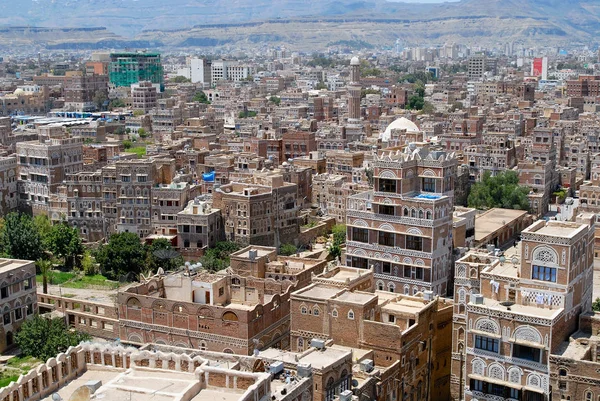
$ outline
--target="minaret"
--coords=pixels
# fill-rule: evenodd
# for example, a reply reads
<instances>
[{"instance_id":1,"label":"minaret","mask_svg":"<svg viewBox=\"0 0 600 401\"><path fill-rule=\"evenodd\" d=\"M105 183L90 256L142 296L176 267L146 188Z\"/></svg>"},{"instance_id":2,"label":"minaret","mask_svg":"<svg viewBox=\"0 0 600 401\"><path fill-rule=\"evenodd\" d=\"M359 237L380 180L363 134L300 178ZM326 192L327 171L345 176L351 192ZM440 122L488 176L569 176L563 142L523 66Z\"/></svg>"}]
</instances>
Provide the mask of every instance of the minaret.
<instances>
[{"instance_id":1,"label":"minaret","mask_svg":"<svg viewBox=\"0 0 600 401\"><path fill-rule=\"evenodd\" d=\"M352 57L350 64L350 83L348 87L348 116L349 122L358 122L361 116L360 111L361 94L360 75L360 61L358 57Z\"/></svg>"}]
</instances>

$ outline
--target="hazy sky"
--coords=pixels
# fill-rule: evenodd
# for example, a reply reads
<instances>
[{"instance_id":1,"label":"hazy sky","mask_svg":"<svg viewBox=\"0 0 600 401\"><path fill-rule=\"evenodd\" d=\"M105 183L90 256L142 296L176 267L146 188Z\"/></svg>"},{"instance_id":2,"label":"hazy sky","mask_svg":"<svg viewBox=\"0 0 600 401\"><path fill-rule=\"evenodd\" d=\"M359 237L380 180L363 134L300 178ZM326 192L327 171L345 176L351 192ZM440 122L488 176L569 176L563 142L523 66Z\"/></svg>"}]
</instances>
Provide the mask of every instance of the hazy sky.
<instances>
[{"instance_id":1,"label":"hazy sky","mask_svg":"<svg viewBox=\"0 0 600 401\"><path fill-rule=\"evenodd\" d=\"M461 1L459 0L387 0L390 1L397 2L416 3L435 3L452 2Z\"/></svg>"}]
</instances>

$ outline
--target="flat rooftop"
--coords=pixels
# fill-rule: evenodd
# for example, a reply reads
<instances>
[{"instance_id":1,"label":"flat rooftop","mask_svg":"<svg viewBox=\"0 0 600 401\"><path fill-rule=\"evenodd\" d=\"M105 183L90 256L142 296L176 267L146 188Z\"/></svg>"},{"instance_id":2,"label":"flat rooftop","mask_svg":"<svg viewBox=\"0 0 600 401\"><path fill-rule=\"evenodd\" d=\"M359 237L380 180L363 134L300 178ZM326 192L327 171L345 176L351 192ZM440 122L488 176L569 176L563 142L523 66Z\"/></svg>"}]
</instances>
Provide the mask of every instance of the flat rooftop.
<instances>
[{"instance_id":1,"label":"flat rooftop","mask_svg":"<svg viewBox=\"0 0 600 401\"><path fill-rule=\"evenodd\" d=\"M7 272L8 272L15 269L23 267L32 263L34 263L31 261L14 259L10 259L0 258L0 273Z\"/></svg>"},{"instance_id":2,"label":"flat rooftop","mask_svg":"<svg viewBox=\"0 0 600 401\"><path fill-rule=\"evenodd\" d=\"M476 216L475 221L475 241L480 241L482 240L491 234L501 229L506 225L519 218L527 214L527 212L522 210L513 210L509 209L493 208L486 212Z\"/></svg>"},{"instance_id":3,"label":"flat rooftop","mask_svg":"<svg viewBox=\"0 0 600 401\"><path fill-rule=\"evenodd\" d=\"M318 285L313 285L305 289L297 291L295 294L304 297L323 300L332 299L342 290L338 288L334 288L326 286Z\"/></svg>"},{"instance_id":4,"label":"flat rooftop","mask_svg":"<svg viewBox=\"0 0 600 401\"><path fill-rule=\"evenodd\" d=\"M96 370L92 368L79 377L60 389L58 393L64 400L68 400L76 390L90 381L100 380L102 384L92 397L92 399L111 401L146 401L150 398L154 401L173 401L183 399L188 399L194 401L238 401L246 390L240 390L210 387L198 391L195 387L198 381L193 373L146 369L129 369L125 371L118 369L110 369ZM51 395L43 399L43 401L52 401Z\"/></svg>"},{"instance_id":5,"label":"flat rooftop","mask_svg":"<svg viewBox=\"0 0 600 401\"><path fill-rule=\"evenodd\" d=\"M563 311L563 308L556 308L548 309L547 307L534 304L527 305L517 304L510 306L510 311L508 311L507 306L501 305L501 301L489 298L484 298L484 305L475 305L471 301L469 305L473 305L494 310L526 316L532 316L550 319L554 318Z\"/></svg>"},{"instance_id":6,"label":"flat rooftop","mask_svg":"<svg viewBox=\"0 0 600 401\"><path fill-rule=\"evenodd\" d=\"M415 314L422 310L426 305L423 301L416 300L404 298L394 301L390 302L382 307L382 311L395 312L400 313L411 314Z\"/></svg>"},{"instance_id":7,"label":"flat rooftop","mask_svg":"<svg viewBox=\"0 0 600 401\"><path fill-rule=\"evenodd\" d=\"M301 358L298 362L304 364L310 364L313 369L323 369L333 364L341 359L351 355L351 351L332 348L327 347L323 350L316 350Z\"/></svg>"},{"instance_id":8,"label":"flat rooftop","mask_svg":"<svg viewBox=\"0 0 600 401\"><path fill-rule=\"evenodd\" d=\"M249 258L250 256L250 251L256 251L256 258L259 258L264 257L272 253L275 249L271 248L267 249L259 247L250 247L240 251L232 254L231 256L241 258Z\"/></svg>"},{"instance_id":9,"label":"flat rooftop","mask_svg":"<svg viewBox=\"0 0 600 401\"><path fill-rule=\"evenodd\" d=\"M585 225L578 223L570 222L550 221L542 227L534 231L534 230L530 231L540 234L552 236L565 237L569 238L573 237L582 230L585 229Z\"/></svg>"}]
</instances>

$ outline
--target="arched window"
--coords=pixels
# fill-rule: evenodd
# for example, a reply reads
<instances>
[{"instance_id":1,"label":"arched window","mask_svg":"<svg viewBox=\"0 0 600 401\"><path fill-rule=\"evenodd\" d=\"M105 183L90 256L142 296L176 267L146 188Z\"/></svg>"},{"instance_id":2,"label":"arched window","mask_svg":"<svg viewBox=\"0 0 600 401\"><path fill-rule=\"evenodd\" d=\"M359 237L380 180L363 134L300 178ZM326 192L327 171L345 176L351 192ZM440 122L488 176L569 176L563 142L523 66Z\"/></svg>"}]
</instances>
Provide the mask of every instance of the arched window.
<instances>
[{"instance_id":1,"label":"arched window","mask_svg":"<svg viewBox=\"0 0 600 401\"><path fill-rule=\"evenodd\" d=\"M332 312L332 317L336 318L338 317L338 313L337 309L334 309Z\"/></svg>"},{"instance_id":2,"label":"arched window","mask_svg":"<svg viewBox=\"0 0 600 401\"><path fill-rule=\"evenodd\" d=\"M304 350L304 339L301 337L300 336L297 340L297 347L300 351Z\"/></svg>"},{"instance_id":3,"label":"arched window","mask_svg":"<svg viewBox=\"0 0 600 401\"><path fill-rule=\"evenodd\" d=\"M131 297L133 298L128 299L127 303L127 307L129 308L136 309L141 309L141 305L140 301L136 298Z\"/></svg>"},{"instance_id":4,"label":"arched window","mask_svg":"<svg viewBox=\"0 0 600 401\"><path fill-rule=\"evenodd\" d=\"M349 318L347 319L354 320L354 313L351 309L348 313L347 317Z\"/></svg>"},{"instance_id":5,"label":"arched window","mask_svg":"<svg viewBox=\"0 0 600 401\"><path fill-rule=\"evenodd\" d=\"M590 391L586 391L585 396L585 401L592 401L593 399L593 393Z\"/></svg>"},{"instance_id":6,"label":"arched window","mask_svg":"<svg viewBox=\"0 0 600 401\"><path fill-rule=\"evenodd\" d=\"M222 315L222 320L228 321L232 321L236 322L238 321L238 317L237 316L234 312L228 311Z\"/></svg>"},{"instance_id":7,"label":"arched window","mask_svg":"<svg viewBox=\"0 0 600 401\"><path fill-rule=\"evenodd\" d=\"M319 308L318 307L314 307L313 310L313 315L315 316L319 316L320 312Z\"/></svg>"},{"instance_id":8,"label":"arched window","mask_svg":"<svg viewBox=\"0 0 600 401\"><path fill-rule=\"evenodd\" d=\"M301 314L306 315L307 313L307 308L304 306L302 306L301 309Z\"/></svg>"}]
</instances>

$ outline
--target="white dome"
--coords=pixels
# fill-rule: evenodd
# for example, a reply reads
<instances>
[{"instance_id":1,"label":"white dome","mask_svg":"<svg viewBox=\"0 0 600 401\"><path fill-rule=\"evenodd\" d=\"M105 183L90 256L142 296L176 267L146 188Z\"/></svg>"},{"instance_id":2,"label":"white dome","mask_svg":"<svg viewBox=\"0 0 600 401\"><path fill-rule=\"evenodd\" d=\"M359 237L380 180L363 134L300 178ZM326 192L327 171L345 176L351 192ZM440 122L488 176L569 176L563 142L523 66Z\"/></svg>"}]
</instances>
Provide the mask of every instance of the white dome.
<instances>
[{"instance_id":1,"label":"white dome","mask_svg":"<svg viewBox=\"0 0 600 401\"><path fill-rule=\"evenodd\" d=\"M358 57L355 56L351 59L350 64L351 65L360 65L360 61Z\"/></svg>"},{"instance_id":2,"label":"white dome","mask_svg":"<svg viewBox=\"0 0 600 401\"><path fill-rule=\"evenodd\" d=\"M25 92L22 88L18 88L14 91L14 95L21 95L25 94Z\"/></svg>"},{"instance_id":3,"label":"white dome","mask_svg":"<svg viewBox=\"0 0 600 401\"><path fill-rule=\"evenodd\" d=\"M387 142L391 139L392 129L405 129L409 133L415 133L420 131L416 124L404 117L402 117L397 119L390 124L388 126L384 132L380 134L380 138L383 142Z\"/></svg>"}]
</instances>

